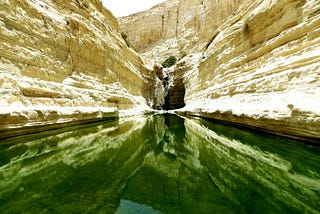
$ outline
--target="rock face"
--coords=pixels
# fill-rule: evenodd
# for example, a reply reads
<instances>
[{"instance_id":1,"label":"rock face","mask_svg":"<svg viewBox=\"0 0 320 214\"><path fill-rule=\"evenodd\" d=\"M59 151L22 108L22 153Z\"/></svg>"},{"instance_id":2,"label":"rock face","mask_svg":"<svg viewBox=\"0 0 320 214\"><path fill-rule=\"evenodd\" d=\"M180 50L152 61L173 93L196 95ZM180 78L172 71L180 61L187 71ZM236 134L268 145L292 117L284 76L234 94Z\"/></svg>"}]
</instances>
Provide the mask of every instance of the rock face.
<instances>
[{"instance_id":1,"label":"rock face","mask_svg":"<svg viewBox=\"0 0 320 214\"><path fill-rule=\"evenodd\" d=\"M218 1L211 0L203 1L169 1L148 11L120 19L121 30L128 34L128 38L144 56L154 57L157 62L164 60L168 53L177 57L187 54L175 67L176 72L181 73L184 69L183 80L185 91L184 101L186 105L180 112L239 123L287 136L293 136L319 142L320 134L320 23L320 6L319 1L289 0L263 1L242 0ZM143 23L152 16L155 24L148 23L139 29L139 23ZM130 20L136 28L133 32L126 22ZM167 34L167 29L175 29L176 34ZM167 24L163 29L159 23ZM149 37L154 39L149 42Z\"/></svg>"},{"instance_id":2,"label":"rock face","mask_svg":"<svg viewBox=\"0 0 320 214\"><path fill-rule=\"evenodd\" d=\"M184 100L185 92L185 88L183 76L184 74L184 69L171 69L169 68L166 72L168 77L166 78L168 79L167 92L165 98L164 109L167 110L173 109L177 109L181 108L185 106Z\"/></svg>"},{"instance_id":3,"label":"rock face","mask_svg":"<svg viewBox=\"0 0 320 214\"><path fill-rule=\"evenodd\" d=\"M24 132L25 127L43 126L94 119L118 116L118 110L135 109L147 109L153 93L154 78L144 66L142 61L136 52L128 48L120 33L117 21L110 12L106 10L98 0L90 0L80 1L76 0L66 1L39 0L11 1L4 0L0 2L0 97L0 129L3 137ZM18 129L24 126L23 130Z\"/></svg>"},{"instance_id":4,"label":"rock face","mask_svg":"<svg viewBox=\"0 0 320 214\"><path fill-rule=\"evenodd\" d=\"M0 4L0 94L0 126L2 137L73 123L95 119L114 117L128 110L140 111L149 107L174 109L187 105L178 112L233 122L288 136L292 136L318 142L320 137L320 3L316 0L276 0L272 1L232 0L170 0L147 11L119 19L120 28L116 19L102 5L99 0L69 1L36 0L14 1L3 0ZM159 66L167 57L172 55L179 59L176 65L163 72ZM127 46L132 45L140 54L140 56L132 49Z\"/></svg>"},{"instance_id":5,"label":"rock face","mask_svg":"<svg viewBox=\"0 0 320 214\"><path fill-rule=\"evenodd\" d=\"M154 7L148 11L142 12L118 19L120 24L121 29L128 37L128 41L135 47L138 52L144 52L148 50L155 45L164 41L170 39L176 38L177 34L178 7L179 1L177 0L170 0L158 5Z\"/></svg>"},{"instance_id":6,"label":"rock face","mask_svg":"<svg viewBox=\"0 0 320 214\"><path fill-rule=\"evenodd\" d=\"M222 1L206 0L169 0L154 7L147 11L119 18L120 28L128 37L128 41L135 47L138 52L145 56L152 58L157 62L161 62L171 54L179 58L187 54L203 51L214 38L216 30L231 14L235 14L244 0L226 0Z\"/></svg>"},{"instance_id":7,"label":"rock face","mask_svg":"<svg viewBox=\"0 0 320 214\"><path fill-rule=\"evenodd\" d=\"M243 7L249 9L229 18L227 22L218 29L217 35L203 55L205 59L201 61L198 68L193 71L192 77L186 75L186 102L192 112L199 111L210 117L229 120L288 135L300 136L306 138L320 138L320 57L320 17L319 13L320 5L318 1L296 1L255 2L243 1Z\"/></svg>"}]
</instances>

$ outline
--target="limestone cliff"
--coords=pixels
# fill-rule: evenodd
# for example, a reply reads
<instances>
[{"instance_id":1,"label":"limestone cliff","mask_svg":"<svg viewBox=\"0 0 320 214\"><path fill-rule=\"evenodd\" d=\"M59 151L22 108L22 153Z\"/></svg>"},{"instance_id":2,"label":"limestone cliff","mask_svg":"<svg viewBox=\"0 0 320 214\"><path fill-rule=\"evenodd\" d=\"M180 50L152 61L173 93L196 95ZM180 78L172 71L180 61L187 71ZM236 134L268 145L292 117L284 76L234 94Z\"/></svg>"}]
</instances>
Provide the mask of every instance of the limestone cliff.
<instances>
[{"instance_id":1,"label":"limestone cliff","mask_svg":"<svg viewBox=\"0 0 320 214\"><path fill-rule=\"evenodd\" d=\"M199 66L185 76L186 93L185 101L192 112L199 112L206 116L245 124L285 135L302 137L319 142L320 134L320 43L320 3L316 1L286 0L277 1L244 1L241 12L231 17L217 29L216 36L204 54Z\"/></svg>"},{"instance_id":2,"label":"limestone cliff","mask_svg":"<svg viewBox=\"0 0 320 214\"><path fill-rule=\"evenodd\" d=\"M99 0L86 0L82 1L74 0L67 1L39 0L5 0L0 2L0 102L0 129L3 137L25 132L32 132L33 128L28 130L24 128L38 126L37 131L50 125L54 127L62 123L104 118L118 116L117 110L134 109L148 109L147 105L151 98L154 83L152 78L140 58L133 50L128 48L120 33L118 23L111 13L104 8Z\"/></svg>"},{"instance_id":3,"label":"limestone cliff","mask_svg":"<svg viewBox=\"0 0 320 214\"><path fill-rule=\"evenodd\" d=\"M228 0L224 1L214 0L175 1L171 0L148 11L120 19L121 30L127 33L133 44L138 43L137 50L146 56L155 58L159 63L169 55L181 56L187 54L174 68L173 82L183 79L185 91L184 101L187 106L179 112L235 122L284 135L307 139L319 143L320 133L320 22L320 3L316 0L277 0L273 1L261 0L257 1L247 0ZM156 17L154 24L142 25L136 23L144 23L144 18ZM148 38L152 38L156 29L163 29L160 33L161 37L156 37L150 43ZM132 32L127 23L129 19L137 29ZM166 34L166 29L175 29L176 34ZM165 24L164 29L159 23Z\"/></svg>"},{"instance_id":4,"label":"limestone cliff","mask_svg":"<svg viewBox=\"0 0 320 214\"><path fill-rule=\"evenodd\" d=\"M320 4L318 0L255 0L170 0L143 12L119 19L120 25L110 12L103 8L100 0L69 1L37 0L13 1L3 0L0 4L0 126L2 137L78 122L117 116L119 111L133 112L139 109L148 109L148 105L157 108L178 108L187 105L178 112L239 123L287 136L292 136L318 142L320 138ZM158 64L172 54L179 60L175 66L162 71ZM141 58L134 50L139 51ZM128 49L128 44L134 47Z\"/></svg>"},{"instance_id":5,"label":"limestone cliff","mask_svg":"<svg viewBox=\"0 0 320 214\"><path fill-rule=\"evenodd\" d=\"M130 43L135 47L137 51L143 55L153 59L157 62L161 62L168 56L173 55L179 58L187 54L198 52L205 49L208 44L212 41L216 29L232 14L237 13L242 0L226 0L222 1L206 0L169 0L150 9L150 10L119 18L120 28L127 36Z\"/></svg>"}]
</instances>

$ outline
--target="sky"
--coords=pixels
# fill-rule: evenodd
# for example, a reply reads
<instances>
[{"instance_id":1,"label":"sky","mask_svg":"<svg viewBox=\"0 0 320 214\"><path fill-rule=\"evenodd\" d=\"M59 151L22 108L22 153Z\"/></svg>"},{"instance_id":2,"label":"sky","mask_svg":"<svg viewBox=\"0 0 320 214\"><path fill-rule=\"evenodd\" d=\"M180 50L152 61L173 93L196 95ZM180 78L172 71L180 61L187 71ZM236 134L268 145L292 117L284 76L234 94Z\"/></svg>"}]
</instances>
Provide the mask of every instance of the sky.
<instances>
[{"instance_id":1,"label":"sky","mask_svg":"<svg viewBox=\"0 0 320 214\"><path fill-rule=\"evenodd\" d=\"M129 15L138 12L146 10L150 8L155 5L165 1L166 0L101 0L102 4L114 14L114 16L119 17Z\"/></svg>"}]
</instances>

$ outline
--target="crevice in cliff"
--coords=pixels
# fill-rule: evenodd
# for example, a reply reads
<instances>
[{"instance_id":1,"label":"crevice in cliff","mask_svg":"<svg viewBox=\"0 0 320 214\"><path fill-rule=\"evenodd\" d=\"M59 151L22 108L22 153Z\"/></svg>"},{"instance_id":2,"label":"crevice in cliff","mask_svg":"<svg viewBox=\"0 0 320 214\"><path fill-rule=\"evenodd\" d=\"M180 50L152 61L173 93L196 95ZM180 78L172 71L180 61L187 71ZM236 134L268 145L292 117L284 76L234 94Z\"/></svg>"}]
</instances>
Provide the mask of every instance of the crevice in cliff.
<instances>
[{"instance_id":1,"label":"crevice in cliff","mask_svg":"<svg viewBox=\"0 0 320 214\"><path fill-rule=\"evenodd\" d=\"M177 72L176 67L163 68L159 66L154 66L155 78L155 85L154 98L152 108L159 110L171 110L181 108L185 106L184 100L185 92L185 87L182 76L177 75Z\"/></svg>"},{"instance_id":2,"label":"crevice in cliff","mask_svg":"<svg viewBox=\"0 0 320 214\"><path fill-rule=\"evenodd\" d=\"M164 15L162 15L162 23L161 30L163 39L165 37L164 28L165 27L164 20Z\"/></svg>"},{"instance_id":3,"label":"crevice in cliff","mask_svg":"<svg viewBox=\"0 0 320 214\"><path fill-rule=\"evenodd\" d=\"M170 110L177 109L181 108L185 106L184 100L185 92L185 86L183 82L183 79L178 77L176 74L175 68L173 67L174 68L164 69L164 75L165 77L163 82L164 84L164 102L163 109L166 110Z\"/></svg>"},{"instance_id":4,"label":"crevice in cliff","mask_svg":"<svg viewBox=\"0 0 320 214\"><path fill-rule=\"evenodd\" d=\"M168 89L168 92L166 97L165 98L164 110L172 110L181 108L185 106L184 100L185 92L185 86L182 84L177 84L179 85L173 86L173 87Z\"/></svg>"},{"instance_id":5,"label":"crevice in cliff","mask_svg":"<svg viewBox=\"0 0 320 214\"><path fill-rule=\"evenodd\" d=\"M178 33L179 19L179 11L177 7L176 13L177 17L176 18L176 26L175 33L176 39L178 37Z\"/></svg>"}]
</instances>

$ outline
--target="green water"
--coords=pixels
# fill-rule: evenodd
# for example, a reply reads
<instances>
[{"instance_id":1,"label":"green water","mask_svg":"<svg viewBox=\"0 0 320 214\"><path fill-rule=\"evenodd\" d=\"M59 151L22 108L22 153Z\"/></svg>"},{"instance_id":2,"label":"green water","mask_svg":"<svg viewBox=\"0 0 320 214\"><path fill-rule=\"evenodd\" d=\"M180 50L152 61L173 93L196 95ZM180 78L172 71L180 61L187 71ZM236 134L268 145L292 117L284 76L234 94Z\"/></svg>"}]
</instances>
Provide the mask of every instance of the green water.
<instances>
[{"instance_id":1,"label":"green water","mask_svg":"<svg viewBox=\"0 0 320 214\"><path fill-rule=\"evenodd\" d=\"M174 115L157 115L153 116L143 116L63 129L15 138L0 141L0 213L155 213L320 213L320 147L314 147L298 142L266 134L256 133L195 118L181 118Z\"/></svg>"}]
</instances>

